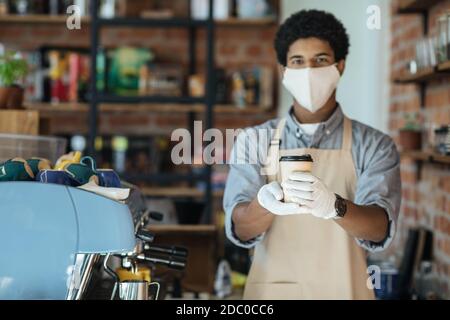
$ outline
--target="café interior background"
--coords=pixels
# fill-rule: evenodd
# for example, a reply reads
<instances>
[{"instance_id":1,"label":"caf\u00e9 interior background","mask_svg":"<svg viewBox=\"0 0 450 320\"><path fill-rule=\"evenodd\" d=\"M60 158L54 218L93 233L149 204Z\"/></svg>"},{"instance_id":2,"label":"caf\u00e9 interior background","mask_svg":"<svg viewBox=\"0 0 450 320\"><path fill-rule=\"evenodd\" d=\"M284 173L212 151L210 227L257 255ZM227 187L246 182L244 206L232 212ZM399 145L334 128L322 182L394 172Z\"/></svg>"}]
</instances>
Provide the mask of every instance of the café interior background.
<instances>
[{"instance_id":1,"label":"caf\u00e9 interior background","mask_svg":"<svg viewBox=\"0 0 450 320\"><path fill-rule=\"evenodd\" d=\"M175 166L170 162L171 132L178 128L189 128L193 120L203 120L222 130L257 125L286 111L292 99L279 82L273 41L278 25L292 13L305 8L323 9L336 15L345 25L350 36L351 46L344 76L338 90L338 99L347 115L389 134L394 139L401 154L402 204L395 243L384 253L370 255L370 261L381 266L385 280L393 280L413 298L450 298L450 0L247 0L227 1L215 0L218 10L212 39L203 28L191 34L189 28L110 26L101 29L97 69L97 88L125 95L203 96L207 70L209 41L213 40L216 85L211 86L216 99L210 109L195 99L186 103L149 100L139 103L138 99L100 102L95 147L100 156L99 166L114 168L124 178L140 187L150 209L164 213L163 225L150 226L163 243L188 246L190 254L185 272L174 273L167 280L167 297L216 297L226 289L214 288L218 268L226 271L220 261L227 261L232 270L233 297L240 294L250 262L248 251L234 247L224 236L224 216L221 205L227 170L226 165L214 165L207 181L191 179L145 179L157 173L191 175L202 170L202 165ZM74 1L0 1L0 42L6 49L19 52L29 65L27 76L22 85L25 90L25 100L20 111L36 117L29 123L6 119L6 110L0 110L0 132L30 133L68 138L70 148L87 147L91 125L87 92L89 83L89 50L92 44L90 14L84 11L80 29L68 30L64 8ZM187 16L187 0L161 1L117 1L101 1L100 15L110 18L120 16L151 19L157 17L167 19ZM381 28L370 29L366 24L375 7L379 9ZM206 14L198 7L203 1L192 0L193 16ZM82 66L80 73L71 78L73 65ZM261 13L256 9L261 2L269 8ZM392 293L378 292L378 298L386 298ZM190 47L190 36L195 39L195 46ZM204 191L209 182L212 193ZM196 62L194 67L190 63L192 56ZM17 120L22 116L9 114ZM125 76L123 67L131 73Z\"/></svg>"}]
</instances>

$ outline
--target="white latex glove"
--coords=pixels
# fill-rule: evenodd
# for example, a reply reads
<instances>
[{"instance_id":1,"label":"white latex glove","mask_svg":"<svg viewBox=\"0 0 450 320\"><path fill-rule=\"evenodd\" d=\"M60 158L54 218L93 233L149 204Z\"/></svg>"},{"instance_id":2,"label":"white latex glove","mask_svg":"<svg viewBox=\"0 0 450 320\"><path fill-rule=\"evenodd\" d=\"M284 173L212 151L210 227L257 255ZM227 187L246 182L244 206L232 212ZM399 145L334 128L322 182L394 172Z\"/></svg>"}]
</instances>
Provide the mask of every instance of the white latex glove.
<instances>
[{"instance_id":1,"label":"white latex glove","mask_svg":"<svg viewBox=\"0 0 450 320\"><path fill-rule=\"evenodd\" d=\"M281 201L284 196L282 188L278 182L274 181L261 187L257 195L257 198L260 205L272 213L276 215L289 215L296 214L300 213L300 206L296 203L285 203Z\"/></svg>"},{"instance_id":2,"label":"white latex glove","mask_svg":"<svg viewBox=\"0 0 450 320\"><path fill-rule=\"evenodd\" d=\"M336 217L337 213L335 209L336 195L331 191L328 188L321 180L310 173L304 172L295 172L290 175L288 180L283 183L284 193L290 197L292 201L301 205L300 212L303 213L309 213L316 217L327 219L331 219Z\"/></svg>"}]
</instances>

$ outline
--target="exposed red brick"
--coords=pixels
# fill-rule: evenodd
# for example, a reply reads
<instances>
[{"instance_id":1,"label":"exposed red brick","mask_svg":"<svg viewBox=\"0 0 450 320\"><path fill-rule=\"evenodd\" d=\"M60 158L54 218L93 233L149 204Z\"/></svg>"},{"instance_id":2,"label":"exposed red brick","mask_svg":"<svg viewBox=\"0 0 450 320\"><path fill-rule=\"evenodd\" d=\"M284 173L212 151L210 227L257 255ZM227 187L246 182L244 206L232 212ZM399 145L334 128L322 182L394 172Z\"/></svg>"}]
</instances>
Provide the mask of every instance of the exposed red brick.
<instances>
[{"instance_id":1,"label":"exposed red brick","mask_svg":"<svg viewBox=\"0 0 450 320\"><path fill-rule=\"evenodd\" d=\"M413 160L401 159L401 174L403 187L402 196L403 203L401 211L404 218L398 228L403 229L402 233L407 234L406 229L410 227L425 226L437 232L435 247L440 253L436 258L436 263L439 267L439 272L448 277L450 269L450 216L450 185L449 166L438 166L434 164L424 164L421 168L421 180L417 181L416 165ZM389 130L395 142L398 143L398 131L404 124L404 114L420 111L429 124L437 125L450 124L450 80L429 81L427 88L424 110L420 108L419 86L413 85L392 85L390 93L391 98L390 109ZM400 1L395 0L390 2L393 15L391 21L392 34L391 39L391 77L395 76L400 71L404 71L407 62L415 56L415 41L423 37L422 24L421 18L417 15L396 15L395 13ZM436 20L444 12L450 10L450 1L446 0L431 8L429 20L429 29L431 34L436 34ZM440 283L446 292L450 297L450 292L447 283ZM398 246L397 250L404 250Z\"/></svg>"},{"instance_id":2,"label":"exposed red brick","mask_svg":"<svg viewBox=\"0 0 450 320\"><path fill-rule=\"evenodd\" d=\"M447 213L450 217L450 200L448 197L445 202L445 205L443 209L444 209L443 211ZM447 193L447 196L450 195L450 193Z\"/></svg>"},{"instance_id":3,"label":"exposed red brick","mask_svg":"<svg viewBox=\"0 0 450 320\"><path fill-rule=\"evenodd\" d=\"M220 55L226 56L230 55L234 55L237 53L238 47L235 45L230 45L226 43L221 43L218 51Z\"/></svg>"},{"instance_id":4,"label":"exposed red brick","mask_svg":"<svg viewBox=\"0 0 450 320\"><path fill-rule=\"evenodd\" d=\"M112 115L107 117L108 122L110 126L114 127L117 126L133 126L146 125L150 123L149 117L148 116L144 116L137 114L124 114L122 115L112 116Z\"/></svg>"},{"instance_id":5,"label":"exposed red brick","mask_svg":"<svg viewBox=\"0 0 450 320\"><path fill-rule=\"evenodd\" d=\"M260 45L255 44L250 46L249 46L246 51L246 54L250 56L256 57L260 56L263 52L263 51Z\"/></svg>"},{"instance_id":6,"label":"exposed red brick","mask_svg":"<svg viewBox=\"0 0 450 320\"><path fill-rule=\"evenodd\" d=\"M406 184L409 183L415 183L417 178L415 173L407 171L402 171L401 174L402 183Z\"/></svg>"},{"instance_id":7,"label":"exposed red brick","mask_svg":"<svg viewBox=\"0 0 450 320\"><path fill-rule=\"evenodd\" d=\"M443 176L441 179L440 188L445 192L449 194L450 194L450 177L448 174L447 176Z\"/></svg>"}]
</instances>

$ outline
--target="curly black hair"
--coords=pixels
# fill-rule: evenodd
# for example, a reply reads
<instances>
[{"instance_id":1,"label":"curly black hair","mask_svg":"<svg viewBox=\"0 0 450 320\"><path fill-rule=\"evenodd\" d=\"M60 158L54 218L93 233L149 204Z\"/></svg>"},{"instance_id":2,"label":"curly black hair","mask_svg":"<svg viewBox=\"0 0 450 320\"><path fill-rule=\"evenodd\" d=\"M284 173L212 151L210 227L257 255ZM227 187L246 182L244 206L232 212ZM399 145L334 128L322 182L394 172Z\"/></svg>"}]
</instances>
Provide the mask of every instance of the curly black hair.
<instances>
[{"instance_id":1,"label":"curly black hair","mask_svg":"<svg viewBox=\"0 0 450 320\"><path fill-rule=\"evenodd\" d=\"M283 66L287 66L287 53L292 43L299 39L314 37L328 42L333 50L335 55L335 60L339 61L347 57L350 45L349 42L349 37L343 24L332 14L324 11L316 10L301 10L288 18L279 28L276 35L274 43L278 61Z\"/></svg>"}]
</instances>

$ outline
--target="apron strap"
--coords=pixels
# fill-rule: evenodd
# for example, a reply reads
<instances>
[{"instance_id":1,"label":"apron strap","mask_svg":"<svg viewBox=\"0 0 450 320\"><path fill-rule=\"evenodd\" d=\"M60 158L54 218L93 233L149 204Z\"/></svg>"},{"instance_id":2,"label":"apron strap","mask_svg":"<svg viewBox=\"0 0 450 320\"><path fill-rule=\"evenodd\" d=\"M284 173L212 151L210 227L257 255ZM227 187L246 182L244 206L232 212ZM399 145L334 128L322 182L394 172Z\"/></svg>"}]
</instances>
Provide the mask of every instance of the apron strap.
<instances>
[{"instance_id":1,"label":"apron strap","mask_svg":"<svg viewBox=\"0 0 450 320\"><path fill-rule=\"evenodd\" d=\"M343 122L344 127L343 131L342 150L346 150L350 151L352 146L352 123L350 119L345 116L344 117Z\"/></svg>"},{"instance_id":2,"label":"apron strap","mask_svg":"<svg viewBox=\"0 0 450 320\"><path fill-rule=\"evenodd\" d=\"M282 118L279 122L275 130L275 132L270 142L266 164L262 169L262 173L268 176L269 181L273 181L277 179L277 176L279 172L278 168L279 164L279 153L281 142L281 138L286 122L286 118ZM344 116L343 123L343 137L341 150L351 151L352 145L352 123L350 119Z\"/></svg>"},{"instance_id":3,"label":"apron strap","mask_svg":"<svg viewBox=\"0 0 450 320\"><path fill-rule=\"evenodd\" d=\"M271 139L269 147L268 152L266 163L263 169L263 174L267 175L269 181L273 181L277 178L279 166L279 153L281 142L281 138L286 122L286 118L282 118L279 122Z\"/></svg>"},{"instance_id":4,"label":"apron strap","mask_svg":"<svg viewBox=\"0 0 450 320\"><path fill-rule=\"evenodd\" d=\"M279 122L275 130L275 132L272 138L271 142L271 146L279 144L277 145L279 146L281 142L281 136L284 129L284 127L286 123L286 118L282 118Z\"/></svg>"}]
</instances>

